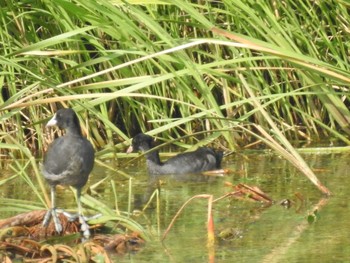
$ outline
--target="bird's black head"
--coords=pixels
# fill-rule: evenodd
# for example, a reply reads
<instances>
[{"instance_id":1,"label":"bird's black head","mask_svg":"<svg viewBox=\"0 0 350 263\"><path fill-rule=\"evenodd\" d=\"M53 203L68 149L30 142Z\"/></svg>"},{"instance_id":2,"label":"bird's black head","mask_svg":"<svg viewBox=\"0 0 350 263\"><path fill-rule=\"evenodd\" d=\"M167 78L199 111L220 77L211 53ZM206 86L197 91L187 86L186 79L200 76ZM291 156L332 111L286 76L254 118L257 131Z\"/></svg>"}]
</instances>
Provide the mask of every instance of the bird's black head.
<instances>
[{"instance_id":1,"label":"bird's black head","mask_svg":"<svg viewBox=\"0 0 350 263\"><path fill-rule=\"evenodd\" d=\"M60 129L64 129L68 131L68 132L72 132L76 133L81 134L81 130L78 118L76 114L73 109L69 108L66 108L58 110L51 120L47 123L47 127L53 126L57 125Z\"/></svg>"},{"instance_id":2,"label":"bird's black head","mask_svg":"<svg viewBox=\"0 0 350 263\"><path fill-rule=\"evenodd\" d=\"M133 137L132 144L127 151L128 153L132 152L143 151L147 151L152 148L153 140L153 139L151 136L141 133Z\"/></svg>"}]
</instances>

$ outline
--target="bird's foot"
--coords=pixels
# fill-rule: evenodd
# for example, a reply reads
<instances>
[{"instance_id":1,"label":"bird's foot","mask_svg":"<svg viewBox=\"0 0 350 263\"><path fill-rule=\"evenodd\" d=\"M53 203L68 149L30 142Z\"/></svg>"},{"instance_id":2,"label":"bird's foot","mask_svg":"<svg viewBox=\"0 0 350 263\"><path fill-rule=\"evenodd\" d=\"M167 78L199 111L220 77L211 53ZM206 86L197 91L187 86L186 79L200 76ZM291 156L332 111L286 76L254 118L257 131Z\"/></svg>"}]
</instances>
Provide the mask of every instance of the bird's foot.
<instances>
[{"instance_id":1,"label":"bird's foot","mask_svg":"<svg viewBox=\"0 0 350 263\"><path fill-rule=\"evenodd\" d=\"M87 239L89 238L91 234L89 228L89 226L86 221L84 217L85 216L79 215L79 222L81 225L81 231L83 235L84 238Z\"/></svg>"},{"instance_id":2,"label":"bird's foot","mask_svg":"<svg viewBox=\"0 0 350 263\"><path fill-rule=\"evenodd\" d=\"M78 219L79 223L80 223L81 227L80 229L82 233L84 238L88 239L90 237L90 233L89 226L87 223L87 221L98 218L103 215L101 214L97 214L93 216L89 217L86 217L80 214L72 214L65 211L62 211L62 212L70 222L72 222Z\"/></svg>"},{"instance_id":3,"label":"bird's foot","mask_svg":"<svg viewBox=\"0 0 350 263\"><path fill-rule=\"evenodd\" d=\"M79 223L80 222L80 218L82 217L84 221L88 221L91 220L96 219L102 216L102 214L98 214L88 217L78 214L72 214L68 212L64 211L59 211L65 215L68 220L68 221L72 222L78 219L79 219Z\"/></svg>"},{"instance_id":4,"label":"bird's foot","mask_svg":"<svg viewBox=\"0 0 350 263\"><path fill-rule=\"evenodd\" d=\"M49 225L51 218L53 219L56 232L59 233L61 233L63 229L62 225L57 215L57 211L56 208L52 208L47 211L44 217L43 224L44 227L47 227Z\"/></svg>"}]
</instances>

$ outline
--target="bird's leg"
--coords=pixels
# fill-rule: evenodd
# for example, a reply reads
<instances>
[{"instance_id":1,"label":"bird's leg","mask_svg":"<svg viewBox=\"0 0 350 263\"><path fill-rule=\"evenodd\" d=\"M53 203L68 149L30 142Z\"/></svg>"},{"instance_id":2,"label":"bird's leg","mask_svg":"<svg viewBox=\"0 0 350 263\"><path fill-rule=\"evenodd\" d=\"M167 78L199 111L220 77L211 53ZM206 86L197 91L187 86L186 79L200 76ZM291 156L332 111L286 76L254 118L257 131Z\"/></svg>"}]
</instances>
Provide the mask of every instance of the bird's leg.
<instances>
[{"instance_id":1,"label":"bird's leg","mask_svg":"<svg viewBox=\"0 0 350 263\"><path fill-rule=\"evenodd\" d=\"M56 232L61 233L63 229L61 224L57 215L55 204L55 185L52 185L50 191L51 189L51 207L46 213L44 217L43 224L43 226L47 227L52 216L54 223Z\"/></svg>"},{"instance_id":2,"label":"bird's leg","mask_svg":"<svg viewBox=\"0 0 350 263\"><path fill-rule=\"evenodd\" d=\"M77 188L76 192L76 196L78 207L78 213L76 214L72 214L68 212L64 211L62 211L62 212L71 223L77 219L78 219L80 224L81 224L81 232L82 232L85 239L87 239L90 237L90 233L89 226L87 223L88 220L99 218L103 214L99 214L89 217L87 217L83 216L82 210L81 199L81 188Z\"/></svg>"},{"instance_id":3,"label":"bird's leg","mask_svg":"<svg viewBox=\"0 0 350 263\"><path fill-rule=\"evenodd\" d=\"M85 219L82 213L81 198L81 188L77 188L76 197L77 195L78 209L79 222L81 225L81 231L83 234L84 238L88 239L90 237L90 233L89 226L85 220Z\"/></svg>"},{"instance_id":4,"label":"bird's leg","mask_svg":"<svg viewBox=\"0 0 350 263\"><path fill-rule=\"evenodd\" d=\"M43 220L43 223L42 223L44 227L47 227L51 219L52 213L51 214L51 209L48 209L46 213Z\"/></svg>"}]
</instances>

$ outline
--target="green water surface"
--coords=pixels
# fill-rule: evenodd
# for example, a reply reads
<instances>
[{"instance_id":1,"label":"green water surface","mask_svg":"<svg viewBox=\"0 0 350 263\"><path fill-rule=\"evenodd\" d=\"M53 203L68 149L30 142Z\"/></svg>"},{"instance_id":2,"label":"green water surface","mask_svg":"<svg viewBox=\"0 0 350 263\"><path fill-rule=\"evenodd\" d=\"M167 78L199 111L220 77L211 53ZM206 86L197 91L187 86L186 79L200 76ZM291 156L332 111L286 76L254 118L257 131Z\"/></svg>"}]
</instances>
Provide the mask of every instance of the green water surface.
<instances>
[{"instance_id":1,"label":"green water surface","mask_svg":"<svg viewBox=\"0 0 350 263\"><path fill-rule=\"evenodd\" d=\"M119 160L119 168L134 178L132 182L131 209L135 211L141 210L157 186L159 190L159 215L157 211L157 203L155 199L144 213L133 218L146 229L152 239L139 251L124 255L110 254L114 261L119 262L293 262L347 262L350 258L349 242L350 238L350 213L348 198L350 181L349 154L308 154L303 156L318 177L332 192L332 196L327 198L303 175L286 161L274 154L264 152L258 153L239 153L223 159L222 167L232 170L232 173L219 177L207 177L195 175L161 177L153 180L148 176L144 160L124 168L123 160ZM191 197L201 194L213 195L214 199L234 190L227 183L235 185L241 183L258 187L275 201L270 207L261 203L227 198L214 203L213 210L216 238L214 249L208 250L206 226L208 199L196 199L189 204L177 220L162 244L160 240L165 230L180 207ZM128 210L129 190L128 180L115 176L103 168L96 165L86 189L108 175L114 180L117 187L118 206L121 211ZM31 194L28 185L20 181L0 186L0 196L9 198L30 199ZM91 194L100 201L113 208L115 200L108 181L97 186ZM58 206L75 208L73 195L69 189L58 189ZM290 209L280 205L280 200L289 199L292 203ZM312 223L308 223L309 213L316 220ZM224 232L233 234L222 238L218 237ZM312 213L318 204L319 208L315 217Z\"/></svg>"}]
</instances>

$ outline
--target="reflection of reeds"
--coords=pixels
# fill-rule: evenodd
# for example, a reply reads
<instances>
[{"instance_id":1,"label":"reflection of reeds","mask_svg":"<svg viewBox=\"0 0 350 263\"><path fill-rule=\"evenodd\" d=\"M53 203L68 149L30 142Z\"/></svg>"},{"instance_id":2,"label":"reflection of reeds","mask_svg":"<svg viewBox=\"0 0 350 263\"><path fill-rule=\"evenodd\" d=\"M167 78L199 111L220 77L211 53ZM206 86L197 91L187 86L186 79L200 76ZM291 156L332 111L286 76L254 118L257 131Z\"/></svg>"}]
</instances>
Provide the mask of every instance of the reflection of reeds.
<instances>
[{"instance_id":1,"label":"reflection of reeds","mask_svg":"<svg viewBox=\"0 0 350 263\"><path fill-rule=\"evenodd\" d=\"M203 195L197 195L192 197L184 203L173 218L168 227L165 231L162 237L162 241L164 241L168 233L171 229L175 222L177 218L181 213L185 207L186 206L194 199L201 198L208 199L207 218L207 244L206 244L208 251L208 262L215 262L215 233L214 228L213 207L213 195L205 194L201 194Z\"/></svg>"},{"instance_id":2,"label":"reflection of reeds","mask_svg":"<svg viewBox=\"0 0 350 263\"><path fill-rule=\"evenodd\" d=\"M293 248L293 246L307 229L312 225L308 220L304 220L299 224L295 227L294 231L290 232L290 233L286 238L285 236L285 240L278 242L278 245L273 249L272 249L270 253L265 256L261 262L281 262L282 258L286 255L289 249ZM310 209L310 214L315 214L315 215L320 211L321 211L323 207L327 205L329 198L321 198L318 203Z\"/></svg>"}]
</instances>

